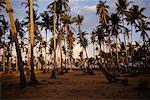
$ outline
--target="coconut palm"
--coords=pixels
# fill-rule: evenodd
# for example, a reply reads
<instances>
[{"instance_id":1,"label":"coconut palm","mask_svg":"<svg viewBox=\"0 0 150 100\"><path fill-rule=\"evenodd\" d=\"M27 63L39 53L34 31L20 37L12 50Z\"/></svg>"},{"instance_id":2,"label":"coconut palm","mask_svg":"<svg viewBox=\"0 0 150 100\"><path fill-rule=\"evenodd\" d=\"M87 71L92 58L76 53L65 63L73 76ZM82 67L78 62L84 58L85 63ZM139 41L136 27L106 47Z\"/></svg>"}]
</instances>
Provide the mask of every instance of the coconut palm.
<instances>
[{"instance_id":1,"label":"coconut palm","mask_svg":"<svg viewBox=\"0 0 150 100\"><path fill-rule=\"evenodd\" d=\"M64 13L69 13L70 12L70 8L68 4L69 0L56 0L56 11L57 23L57 27L56 28L58 29L59 22L60 16L61 15ZM53 15L54 11L54 2L50 3L47 7L48 10L49 8L49 10Z\"/></svg>"},{"instance_id":2,"label":"coconut palm","mask_svg":"<svg viewBox=\"0 0 150 100\"><path fill-rule=\"evenodd\" d=\"M91 34L90 40L91 38L91 42L93 45L93 57L95 57L95 50L94 45L96 41L96 34L94 30L93 30Z\"/></svg>"},{"instance_id":3,"label":"coconut palm","mask_svg":"<svg viewBox=\"0 0 150 100\"><path fill-rule=\"evenodd\" d=\"M63 25L66 29L67 33L66 40L67 40L68 48L69 52L70 60L72 62L73 48L73 43L75 40L73 36L73 31L72 33L71 26L70 25L76 22L76 18L74 17L69 16L69 15L66 14L62 16L61 17ZM72 63L71 63L71 67L70 67L72 70Z\"/></svg>"},{"instance_id":4,"label":"coconut palm","mask_svg":"<svg viewBox=\"0 0 150 100\"><path fill-rule=\"evenodd\" d=\"M49 16L48 11L43 11L45 12L40 14L42 18L42 22L39 24L42 26L41 29L45 28L46 35L45 42L45 65L46 63L46 56L47 52L46 54L47 50L47 34L48 30L51 31L52 31L53 27L52 25L53 23L53 17L51 16Z\"/></svg>"},{"instance_id":5,"label":"coconut palm","mask_svg":"<svg viewBox=\"0 0 150 100\"><path fill-rule=\"evenodd\" d=\"M9 26L8 20L7 22L4 18L3 18L0 23L1 32L0 37L0 47L4 48L3 49L3 71L5 71L5 59L6 57L5 58L6 52L6 40L5 42L6 36L6 32L8 32Z\"/></svg>"},{"instance_id":6,"label":"coconut palm","mask_svg":"<svg viewBox=\"0 0 150 100\"><path fill-rule=\"evenodd\" d=\"M143 19L147 18L143 13L143 12L145 9L146 8L141 8L140 10L138 5L134 5L129 9L130 10L126 12L126 14L127 18L126 18L128 22L128 25L130 22L131 30L131 41L130 39L131 43L132 44L133 40L132 39L133 27L132 29L133 25L137 26L139 22L145 20ZM132 58L134 55L133 49L134 50L132 45L131 44L131 50L132 48L131 53ZM133 60L132 62L132 67L133 65Z\"/></svg>"},{"instance_id":7,"label":"coconut palm","mask_svg":"<svg viewBox=\"0 0 150 100\"><path fill-rule=\"evenodd\" d=\"M116 63L118 67L118 37L119 33L123 32L122 31L122 25L120 25L121 21L120 23L120 16L119 18L118 14L112 14L110 18L111 24L111 34L114 35L115 35L116 41Z\"/></svg>"},{"instance_id":8,"label":"coconut palm","mask_svg":"<svg viewBox=\"0 0 150 100\"><path fill-rule=\"evenodd\" d=\"M129 3L128 0L118 0L116 4L117 8L116 9L118 14L121 15L122 20L121 18L123 25L124 28L124 20L127 10L129 6L132 2L130 1ZM124 42L126 54L126 63L128 63L128 58L126 44L126 35L129 35L125 33L127 33L127 31L125 30L123 31L124 35Z\"/></svg>"},{"instance_id":9,"label":"coconut palm","mask_svg":"<svg viewBox=\"0 0 150 100\"><path fill-rule=\"evenodd\" d=\"M106 1L104 1L100 0L98 4L96 6L97 11L96 14L99 15L99 18L102 23L107 24L107 23L109 19L108 11L109 7L110 6L106 5Z\"/></svg>"},{"instance_id":10,"label":"coconut palm","mask_svg":"<svg viewBox=\"0 0 150 100\"><path fill-rule=\"evenodd\" d=\"M26 83L27 85L26 81L23 68L23 63L21 53L21 51L19 47L19 43L18 42L16 29L14 19L12 10L10 2L10 0L6 0L6 5L10 20L11 24L10 22L12 34L13 38L14 43L15 42L16 51L17 53L18 65L20 69L19 72L20 70L20 86L22 87L26 87Z\"/></svg>"}]
</instances>

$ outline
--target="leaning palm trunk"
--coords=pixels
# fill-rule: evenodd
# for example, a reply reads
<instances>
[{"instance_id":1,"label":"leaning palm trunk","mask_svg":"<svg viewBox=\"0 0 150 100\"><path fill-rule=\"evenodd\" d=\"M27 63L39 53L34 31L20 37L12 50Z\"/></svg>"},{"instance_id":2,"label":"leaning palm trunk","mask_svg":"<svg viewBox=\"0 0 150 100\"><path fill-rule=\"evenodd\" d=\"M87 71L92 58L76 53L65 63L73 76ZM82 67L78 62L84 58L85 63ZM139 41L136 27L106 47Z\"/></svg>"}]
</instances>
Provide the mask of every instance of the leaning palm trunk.
<instances>
[{"instance_id":1,"label":"leaning palm trunk","mask_svg":"<svg viewBox=\"0 0 150 100\"><path fill-rule=\"evenodd\" d=\"M20 86L22 87L26 87L27 82L26 81L24 73L23 64L21 53L21 50L20 50L18 41L16 32L16 28L13 15L13 11L10 4L10 0L6 0L6 3L7 11L9 15L11 29L13 38L14 43L15 42L16 51L17 53L18 63L20 70L19 68L20 74Z\"/></svg>"},{"instance_id":2,"label":"leaning palm trunk","mask_svg":"<svg viewBox=\"0 0 150 100\"><path fill-rule=\"evenodd\" d=\"M31 49L31 57L30 61L31 69L31 83L33 84L37 84L38 80L37 82L34 71L34 51L33 53L34 49L34 34L35 30L34 32L34 26L33 13L33 7L32 0L30 0L30 35Z\"/></svg>"}]
</instances>

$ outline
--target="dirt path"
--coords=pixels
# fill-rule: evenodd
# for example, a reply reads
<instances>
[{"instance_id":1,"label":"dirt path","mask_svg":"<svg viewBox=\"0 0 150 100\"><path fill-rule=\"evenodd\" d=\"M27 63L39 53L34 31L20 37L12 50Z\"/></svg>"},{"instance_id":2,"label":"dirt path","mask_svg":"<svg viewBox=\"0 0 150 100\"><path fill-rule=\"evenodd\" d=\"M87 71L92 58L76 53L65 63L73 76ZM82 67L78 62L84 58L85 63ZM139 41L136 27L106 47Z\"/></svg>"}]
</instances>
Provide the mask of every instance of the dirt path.
<instances>
[{"instance_id":1,"label":"dirt path","mask_svg":"<svg viewBox=\"0 0 150 100\"><path fill-rule=\"evenodd\" d=\"M101 72L97 71L95 73L97 74L92 76L88 75L82 75L82 71L72 71L74 72L70 72L63 75L57 75L57 79L55 80L50 80L50 75L49 73L45 74L38 74L36 75L41 84L39 85L33 86L29 86L26 88L22 89L21 90L17 84L18 80L18 78L10 77L12 76L5 78L4 79L2 75L1 84L1 98L4 99L13 99L17 100L25 99L30 100L34 99L47 100L60 100L58 99L65 100L71 100L73 99L78 100L76 99L85 100L98 100L102 98L109 99L150 99L150 89L149 89L145 91L141 91L137 89L137 81L142 78L142 79L149 80L150 82L150 75L146 75L137 77L132 77L128 78L129 80L129 85L125 86L119 82L109 84ZM12 84L16 84L17 85L12 85ZM28 76L27 79L29 79Z\"/></svg>"}]
</instances>

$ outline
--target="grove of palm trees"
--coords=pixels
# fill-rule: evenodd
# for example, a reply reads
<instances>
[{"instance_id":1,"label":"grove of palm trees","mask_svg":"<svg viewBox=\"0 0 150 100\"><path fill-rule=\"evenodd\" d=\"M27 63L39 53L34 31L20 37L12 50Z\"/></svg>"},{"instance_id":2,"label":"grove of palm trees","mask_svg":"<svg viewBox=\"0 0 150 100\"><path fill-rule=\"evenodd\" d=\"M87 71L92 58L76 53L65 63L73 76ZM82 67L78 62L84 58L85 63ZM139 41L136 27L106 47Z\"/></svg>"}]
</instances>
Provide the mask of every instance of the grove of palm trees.
<instances>
[{"instance_id":1,"label":"grove of palm trees","mask_svg":"<svg viewBox=\"0 0 150 100\"><path fill-rule=\"evenodd\" d=\"M94 4L94 15L98 18L91 21L87 20L92 13L85 12L89 14L84 16L83 10L76 12L76 16L73 12L72 3L79 2L90 2L87 0L51 0L47 1L35 0L23 0L19 1L15 0L0 0L0 79L0 96L2 100L12 99L16 100L29 99L41 99L56 100L54 99L70 100L74 99L80 100L115 99L150 99L150 22L150 18L145 11L150 9L143 8L141 5L137 4L135 0L114 0L114 6L108 3L110 1L98 0L93 0ZM88 25L93 24L89 22L87 26L87 21L99 23L89 31ZM39 6L44 2L50 2L46 6L46 10L40 10L43 8ZM15 5L19 5L25 14L21 14ZM134 39L139 35L141 39ZM82 8L82 4L79 4Z\"/></svg>"}]
</instances>

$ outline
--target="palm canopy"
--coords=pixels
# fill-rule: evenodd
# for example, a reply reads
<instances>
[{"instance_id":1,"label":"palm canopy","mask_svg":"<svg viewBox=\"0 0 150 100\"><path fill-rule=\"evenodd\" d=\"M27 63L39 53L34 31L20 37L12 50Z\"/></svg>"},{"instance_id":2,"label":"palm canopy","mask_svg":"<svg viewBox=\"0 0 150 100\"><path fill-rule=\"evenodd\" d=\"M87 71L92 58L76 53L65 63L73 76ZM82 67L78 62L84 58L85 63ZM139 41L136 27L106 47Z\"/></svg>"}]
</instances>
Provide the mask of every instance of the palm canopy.
<instances>
[{"instance_id":1,"label":"palm canopy","mask_svg":"<svg viewBox=\"0 0 150 100\"><path fill-rule=\"evenodd\" d=\"M75 16L75 20L78 26L78 24L82 24L82 23L84 19L84 16L78 14L76 18Z\"/></svg>"},{"instance_id":2,"label":"palm canopy","mask_svg":"<svg viewBox=\"0 0 150 100\"><path fill-rule=\"evenodd\" d=\"M108 11L109 7L110 6L106 5L106 1L104 2L100 0L98 4L96 6L97 11L96 14L99 15L100 21L101 21L105 24L107 24L107 23L109 19L107 18L109 18Z\"/></svg>"},{"instance_id":3,"label":"palm canopy","mask_svg":"<svg viewBox=\"0 0 150 100\"><path fill-rule=\"evenodd\" d=\"M80 42L80 46L84 48L86 48L88 45L88 40L84 37L89 33L83 32L80 33L76 35L78 35L77 39L78 37L79 40L77 44L79 44Z\"/></svg>"},{"instance_id":4,"label":"palm canopy","mask_svg":"<svg viewBox=\"0 0 150 100\"><path fill-rule=\"evenodd\" d=\"M68 4L69 0L57 0L56 3L56 14L60 14L68 12L67 13L71 12L70 11L70 8ZM50 3L47 7L51 13L54 13L54 2Z\"/></svg>"},{"instance_id":5,"label":"palm canopy","mask_svg":"<svg viewBox=\"0 0 150 100\"><path fill-rule=\"evenodd\" d=\"M137 22L142 21L146 18L148 18L143 14L143 10L144 12L145 8L140 8L140 10L138 5L134 5L129 9L130 10L126 12L127 20L128 21L132 23L133 25L133 23L138 24L136 22L137 20Z\"/></svg>"},{"instance_id":6,"label":"palm canopy","mask_svg":"<svg viewBox=\"0 0 150 100\"><path fill-rule=\"evenodd\" d=\"M41 28L41 29L45 28L46 33L48 31L46 30L51 30L52 32L53 28L53 16L50 16L48 12L49 11L43 11L45 12L40 14L40 15L42 19L41 24L40 22Z\"/></svg>"},{"instance_id":7,"label":"palm canopy","mask_svg":"<svg viewBox=\"0 0 150 100\"><path fill-rule=\"evenodd\" d=\"M121 21L119 16L116 12L115 14L112 14L110 18L111 23L110 27L111 25L111 35L117 35L122 32L122 29L120 29L124 26L120 25Z\"/></svg>"},{"instance_id":8,"label":"palm canopy","mask_svg":"<svg viewBox=\"0 0 150 100\"><path fill-rule=\"evenodd\" d=\"M141 34L141 36L144 42L146 39L147 38L149 38L149 36L147 32L148 31L150 31L150 26L149 28L150 22L142 21L140 21L138 27L137 25L138 29L137 28L136 32L140 32Z\"/></svg>"},{"instance_id":9,"label":"palm canopy","mask_svg":"<svg viewBox=\"0 0 150 100\"><path fill-rule=\"evenodd\" d=\"M132 4L132 1L128 2L128 0L118 0L116 3L117 8L116 9L119 14L124 15L127 11L127 9L130 4L131 2Z\"/></svg>"},{"instance_id":10,"label":"palm canopy","mask_svg":"<svg viewBox=\"0 0 150 100\"><path fill-rule=\"evenodd\" d=\"M16 29L17 33L18 32L21 39L23 38L25 34L25 29L24 31L22 22L19 21L19 19L16 19L15 21Z\"/></svg>"}]
</instances>

